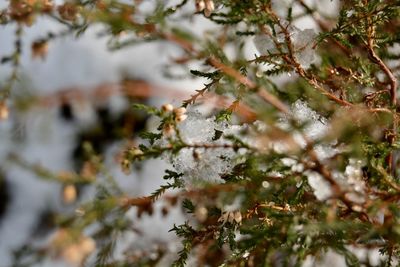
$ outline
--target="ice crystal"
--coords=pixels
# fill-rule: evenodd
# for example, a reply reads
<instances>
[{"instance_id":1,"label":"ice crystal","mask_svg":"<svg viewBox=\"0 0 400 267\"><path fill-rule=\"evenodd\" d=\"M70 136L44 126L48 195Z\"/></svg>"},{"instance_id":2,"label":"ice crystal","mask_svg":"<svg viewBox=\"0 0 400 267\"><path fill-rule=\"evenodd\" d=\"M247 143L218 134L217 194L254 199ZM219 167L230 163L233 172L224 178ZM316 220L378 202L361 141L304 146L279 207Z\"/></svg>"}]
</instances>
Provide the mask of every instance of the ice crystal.
<instances>
[{"instance_id":1,"label":"ice crystal","mask_svg":"<svg viewBox=\"0 0 400 267\"><path fill-rule=\"evenodd\" d=\"M282 23L285 28L286 26L289 33L292 47L294 52L294 56L303 68L307 68L316 60L315 53L313 46L313 41L317 35L313 29L309 29L301 30L294 26L290 25L285 25L288 23ZM275 24L274 29L276 34L274 37L264 34L258 34L254 39L254 43L256 48L262 55L266 55L275 54L279 52L288 53L287 45L285 41L285 36L280 27Z\"/></svg>"},{"instance_id":2,"label":"ice crystal","mask_svg":"<svg viewBox=\"0 0 400 267\"><path fill-rule=\"evenodd\" d=\"M329 132L329 123L327 119L321 116L313 110L304 101L298 100L291 106L291 116L300 124L304 125L302 134L298 133L294 134L294 138L299 145L304 148L306 144L304 137L310 140L311 142L321 140ZM308 179L308 183L312 188L317 199L322 200L329 198L332 194L330 185L319 173L307 170L305 173ZM334 143L329 144L318 144L313 146L318 159L322 162L330 158L339 152L336 148L333 147ZM288 164L286 159L286 165L291 166L293 171L296 170L302 171L304 166L300 164L295 164L295 162L291 162ZM338 176L334 178L340 179ZM287 122L283 123L287 124Z\"/></svg>"},{"instance_id":3,"label":"ice crystal","mask_svg":"<svg viewBox=\"0 0 400 267\"><path fill-rule=\"evenodd\" d=\"M304 127L302 133L294 132L293 137L300 147L304 148L306 144L305 138L312 142L321 141L328 132L330 128L328 120L320 115L309 107L305 102L298 100L291 106L291 117ZM363 203L365 200L365 184L362 178L362 173L361 169L363 162L356 159L350 159L344 173L337 170L331 171L333 177L346 193L346 197L357 203ZM314 171L307 170L305 173L308 179L309 184L313 190L316 197L320 200L324 200L330 197L332 193L330 184L318 173ZM332 157L341 151L334 147L335 142L331 143L323 143L314 145L313 148L320 162L324 163ZM303 171L304 166L291 158L283 158L281 162L287 166L291 167L292 171ZM290 130L288 120L284 120L280 125L283 129Z\"/></svg>"},{"instance_id":4,"label":"ice crystal","mask_svg":"<svg viewBox=\"0 0 400 267\"><path fill-rule=\"evenodd\" d=\"M346 184L347 189L349 192L347 195L348 198L357 203L361 203L365 202L366 198L365 197L366 192L365 189L365 182L363 181L363 177L361 168L364 164L362 160L359 160L352 158L350 159L349 160L349 164L347 165L344 173Z\"/></svg>"},{"instance_id":5,"label":"ice crystal","mask_svg":"<svg viewBox=\"0 0 400 267\"><path fill-rule=\"evenodd\" d=\"M232 148L218 147L207 148L185 148L179 151L178 155L170 155L170 161L178 173L183 173L187 182L199 181L218 182L223 182L221 175L230 172L234 166L237 154ZM216 123L214 118L204 118L199 112L188 112L188 118L177 126L181 137L184 142L189 145L206 145L210 146L215 145L229 144L232 142L223 137L216 139L216 131L222 131L224 136L238 134L244 126L232 125L225 123Z\"/></svg>"},{"instance_id":6,"label":"ice crystal","mask_svg":"<svg viewBox=\"0 0 400 267\"><path fill-rule=\"evenodd\" d=\"M307 170L305 173L307 177L308 181L309 184L314 191L314 194L318 200L324 200L330 197L332 194L331 186L330 185L319 173L312 171Z\"/></svg>"},{"instance_id":7,"label":"ice crystal","mask_svg":"<svg viewBox=\"0 0 400 267\"><path fill-rule=\"evenodd\" d=\"M321 138L327 133L328 129L328 124L327 119L321 116L316 112L309 107L304 101L298 100L291 106L291 113L295 120L302 124L306 124L304 132L308 139L315 140Z\"/></svg>"}]
</instances>

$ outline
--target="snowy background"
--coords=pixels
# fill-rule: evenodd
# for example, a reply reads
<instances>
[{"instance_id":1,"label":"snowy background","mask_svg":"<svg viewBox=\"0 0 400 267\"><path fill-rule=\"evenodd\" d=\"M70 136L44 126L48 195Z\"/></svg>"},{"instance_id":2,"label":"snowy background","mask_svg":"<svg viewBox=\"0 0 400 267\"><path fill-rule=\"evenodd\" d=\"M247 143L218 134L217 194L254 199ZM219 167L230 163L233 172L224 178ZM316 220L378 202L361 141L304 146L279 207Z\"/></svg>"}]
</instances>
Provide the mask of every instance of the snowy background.
<instances>
[{"instance_id":1,"label":"snowy background","mask_svg":"<svg viewBox=\"0 0 400 267\"><path fill-rule=\"evenodd\" d=\"M12 258L12 251L33 237L39 222L39 215L48 210L57 211L68 211L72 207L66 207L62 202L61 195L62 189L60 184L44 181L28 170L24 170L7 161L7 156L12 152L18 153L28 162L41 165L56 173L72 169L71 153L74 145L77 132L83 127L94 123L97 118L94 110L96 101L82 104L74 110L76 120L72 123L67 123L61 118L58 105L37 106L30 108L28 112L20 112L11 109L9 120L0 122L0 157L1 167L4 171L7 188L10 198L4 214L0 219L0 266L9 266ZM125 75L147 81L152 84L188 92L201 88L201 81L188 80L172 81L162 77L162 67L173 54L177 52L177 48L165 43L154 43L141 45L115 52L108 51L106 45L107 39L97 37L100 27L90 29L79 40L69 35L50 42L48 53L45 60L38 58L32 59L30 44L39 38L46 36L48 32L57 32L64 29L62 25L45 18L39 18L32 27L25 27L22 40L23 48L20 72L22 78L15 88L22 93L45 96L71 88L79 88L90 92L94 88L105 83L116 83ZM107 162L112 166L110 171L129 196L142 196L150 194L162 183L162 177L167 166L164 162L155 160L147 162L141 172L126 175L121 172L119 166L112 159L116 148L112 146L109 150ZM143 231L144 238L139 239L138 246L145 247L155 241L167 241L175 236L167 231L182 219L179 210L172 211L167 217L161 217L160 206L153 217L144 214L136 226ZM0 57L13 53L15 25L0 26ZM126 104L121 96L115 93L106 103L113 113L123 109ZM0 76L4 81L10 73L10 66L2 65L0 69ZM154 98L153 103L159 105L166 101L179 102L173 98L168 100L168 92L162 92L166 99ZM91 198L93 191L86 190L80 200ZM8 1L0 0L0 8L7 7ZM126 243L136 237L124 237ZM57 266L51 260L47 266Z\"/></svg>"}]
</instances>

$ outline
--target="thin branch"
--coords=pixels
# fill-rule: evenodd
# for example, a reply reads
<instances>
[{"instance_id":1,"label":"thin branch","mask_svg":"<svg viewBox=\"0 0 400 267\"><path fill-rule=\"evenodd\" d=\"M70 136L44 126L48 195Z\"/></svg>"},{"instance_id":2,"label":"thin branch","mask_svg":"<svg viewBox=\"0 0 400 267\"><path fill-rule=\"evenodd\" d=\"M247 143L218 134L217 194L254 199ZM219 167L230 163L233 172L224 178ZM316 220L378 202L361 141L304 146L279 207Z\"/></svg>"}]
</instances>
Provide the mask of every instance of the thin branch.
<instances>
[{"instance_id":1,"label":"thin branch","mask_svg":"<svg viewBox=\"0 0 400 267\"><path fill-rule=\"evenodd\" d=\"M258 87L257 84L250 80L245 76L236 70L224 64L212 56L208 61L211 65L220 70L229 76L233 78L238 82L246 86L251 89L255 89ZM285 104L281 101L275 96L270 93L266 90L262 88L258 88L258 92L259 96L282 112L286 114L290 113L289 112L289 109L286 104Z\"/></svg>"},{"instance_id":2,"label":"thin branch","mask_svg":"<svg viewBox=\"0 0 400 267\"><path fill-rule=\"evenodd\" d=\"M306 72L301 66L294 55L292 43L290 38L290 34L287 29L287 27L283 26L279 18L272 12L268 13L273 17L281 29L283 34L285 35L285 39L288 49L288 55L283 55L283 59L285 60L288 65L292 66L298 75L306 80L312 86L319 91L329 99L334 101L342 106L346 106L349 107L353 105L353 104L345 100L341 99L328 91L322 86L318 82L316 78ZM277 48L281 50L281 45L272 34L263 27L261 28L263 32L271 37L277 47Z\"/></svg>"},{"instance_id":3,"label":"thin branch","mask_svg":"<svg viewBox=\"0 0 400 267\"><path fill-rule=\"evenodd\" d=\"M376 53L374 49L374 41L373 37L374 33L374 30L371 30L371 31L368 35L367 49L369 54L373 60L381 69L387 76L390 82L390 86L391 104L394 108L396 106L397 102L397 92L398 82L392 71L391 71L383 61Z\"/></svg>"},{"instance_id":4,"label":"thin branch","mask_svg":"<svg viewBox=\"0 0 400 267\"><path fill-rule=\"evenodd\" d=\"M369 17L367 17L367 23L368 27L367 32L367 48L368 52L374 63L376 63L380 68L387 76L390 82L390 99L391 103L390 103L393 108L396 108L397 102L397 91L398 83L396 78L393 73L376 53L374 49L374 44L375 30L374 26ZM396 170L395 166L396 164L395 159L392 152L390 152L387 158L388 169L392 176L396 176ZM397 130L397 121L395 115L393 119L393 124L391 127L392 132L387 139L387 140L390 145L394 143L396 138Z\"/></svg>"}]
</instances>

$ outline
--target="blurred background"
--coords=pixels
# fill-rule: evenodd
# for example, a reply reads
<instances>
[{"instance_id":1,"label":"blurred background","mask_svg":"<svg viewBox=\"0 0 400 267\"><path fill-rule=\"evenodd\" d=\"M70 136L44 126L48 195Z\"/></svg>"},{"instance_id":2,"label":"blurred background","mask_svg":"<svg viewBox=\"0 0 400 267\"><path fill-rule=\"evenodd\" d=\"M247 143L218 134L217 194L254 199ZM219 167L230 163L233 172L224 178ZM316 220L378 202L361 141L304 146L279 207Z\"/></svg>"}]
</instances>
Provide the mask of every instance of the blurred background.
<instances>
[{"instance_id":1,"label":"blurred background","mask_svg":"<svg viewBox=\"0 0 400 267\"><path fill-rule=\"evenodd\" d=\"M15 254L24 244L38 240L45 240L53 231L53 216L59 212L74 213L78 203L92 198L95 191L92 185L75 188L77 196L65 196L65 188L59 183L43 177L38 170L43 168L58 176L67 176L71 173L79 173L85 170L84 144L89 143L96 153L102 155L108 172L128 196L146 196L161 185L166 163L159 160L154 160L137 167L132 173L123 174L117 157L126 143L135 141L138 132L152 125L145 114L132 110L131 103L142 103L160 106L164 102L178 103L191 92L201 87L201 80L172 80L164 77L164 66L178 49L162 42L148 43L113 52L107 49L107 37L101 37L102 26L94 27L78 38L71 34L55 38L46 43L46 47L33 47L34 43L49 35L63 32L66 28L61 24L46 17L38 17L32 26L23 28L21 39L22 51L19 69L19 80L14 83L12 100L9 104L9 119L0 121L0 266L10 266ZM175 237L167 231L182 219L178 209L163 217L160 204L153 214L145 214L135 221L136 235L122 237L120 247L136 238L135 246L145 248L155 243L165 243ZM9 24L0 27L0 57L13 53L16 38L15 33L17 25ZM3 64L0 69L1 82L6 81L13 69L11 65ZM57 259L48 259L47 266L72 265ZM0 0L0 9L8 7L8 1Z\"/></svg>"}]
</instances>

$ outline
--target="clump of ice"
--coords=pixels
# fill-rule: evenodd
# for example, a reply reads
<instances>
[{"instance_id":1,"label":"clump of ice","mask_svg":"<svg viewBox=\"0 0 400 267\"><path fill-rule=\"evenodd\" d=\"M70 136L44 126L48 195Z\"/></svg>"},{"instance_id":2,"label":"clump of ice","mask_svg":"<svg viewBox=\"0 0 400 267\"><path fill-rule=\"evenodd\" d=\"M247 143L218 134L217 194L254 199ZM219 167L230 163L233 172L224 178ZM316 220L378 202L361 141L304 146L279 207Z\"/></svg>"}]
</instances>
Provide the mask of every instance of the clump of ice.
<instances>
[{"instance_id":1,"label":"clump of ice","mask_svg":"<svg viewBox=\"0 0 400 267\"><path fill-rule=\"evenodd\" d=\"M302 30L292 25L288 25L288 23L282 23L287 29L289 33L292 46L294 52L294 56L303 68L307 68L316 60L315 52L313 48L313 42L316 36L316 32L312 29L308 29ZM288 51L287 45L285 40L285 36L281 29L278 25L274 25L274 30L277 36L273 37L266 34L260 34L254 37L254 42L255 46L259 52L263 55L275 54L281 51L282 52L287 53Z\"/></svg>"},{"instance_id":2,"label":"clump of ice","mask_svg":"<svg viewBox=\"0 0 400 267\"><path fill-rule=\"evenodd\" d=\"M307 144L305 138L312 142L317 142L323 139L323 138L329 131L329 124L328 120L309 107L305 101L297 100L291 107L291 117L298 123L305 126L301 132L294 132L293 137L296 142L301 148L305 148ZM304 172L307 177L309 184L313 190L316 197L320 200L324 200L330 197L332 193L330 185L318 172L308 170ZM323 144L323 143L314 145L313 148L319 161L324 162L339 152L339 150L333 147L334 143ZM302 165L292 159L290 162L284 158L283 163L288 166L291 166L293 170L298 170L302 171ZM284 129L289 130L289 124L288 119L284 119L279 126Z\"/></svg>"},{"instance_id":3,"label":"clump of ice","mask_svg":"<svg viewBox=\"0 0 400 267\"><path fill-rule=\"evenodd\" d=\"M329 121L310 108L304 101L298 100L291 106L291 117L299 123L305 125L301 133L294 133L293 137L300 147L305 148L306 144L305 138L312 142L319 141L329 132ZM332 170L332 175L335 180L340 186L350 200L356 203L361 203L365 202L365 183L363 180L361 167L365 164L362 160L351 158L344 172L336 170ZM332 195L331 185L318 172L307 170L304 173L307 177L309 184L313 190L315 195L318 200L325 200ZM335 142L329 143L316 144L313 147L319 161L323 164L332 157L341 152L340 150L334 147ZM283 158L281 162L287 166L292 167L292 171L298 170L301 171L303 166L294 159ZM287 119L281 122L280 127L289 131L289 123Z\"/></svg>"},{"instance_id":4,"label":"clump of ice","mask_svg":"<svg viewBox=\"0 0 400 267\"><path fill-rule=\"evenodd\" d=\"M307 175L308 183L314 191L314 194L318 200L325 200L329 198L332 194L332 190L330 184L318 173L314 171L309 171L308 169L305 173L306 177Z\"/></svg>"},{"instance_id":5,"label":"clump of ice","mask_svg":"<svg viewBox=\"0 0 400 267\"><path fill-rule=\"evenodd\" d=\"M207 143L211 142L215 134L215 129L217 125L212 118L205 118L198 112L188 112L187 115L188 115L187 119L177 125L180 132L180 136L185 143L190 145L202 143ZM222 128L220 126L217 128Z\"/></svg>"},{"instance_id":6,"label":"clump of ice","mask_svg":"<svg viewBox=\"0 0 400 267\"><path fill-rule=\"evenodd\" d=\"M314 140L322 138L326 134L329 129L328 127L328 123L327 119L323 117L309 107L305 101L298 100L291 106L291 114L295 120L302 124L306 124L304 129L304 133L309 139Z\"/></svg>"},{"instance_id":7,"label":"clump of ice","mask_svg":"<svg viewBox=\"0 0 400 267\"><path fill-rule=\"evenodd\" d=\"M292 136L294 140L301 148L305 148L307 144L305 137L310 141L318 141L322 139L329 132L330 128L328 120L320 115L309 107L305 101L297 100L291 107L291 112L290 117L299 123L299 124L304 125L302 132L294 132ZM319 160L323 161L330 158L339 152L337 149L332 146L335 144L334 142L329 144L318 144L314 145L314 150ZM277 125L282 129L286 130L290 130L289 118L285 118ZM275 151L279 153L286 153L285 144L278 143L274 145Z\"/></svg>"},{"instance_id":8,"label":"clump of ice","mask_svg":"<svg viewBox=\"0 0 400 267\"><path fill-rule=\"evenodd\" d=\"M324 137L329 130L329 125L327 119L321 116L309 107L305 101L298 100L291 106L291 114L295 120L304 125L303 133L308 140L312 141L316 141ZM324 200L330 197L332 193L330 184L318 173L313 171L306 171L305 173L307 177L309 185L311 186L317 199ZM314 150L319 160L323 161L335 155L338 151L329 144L319 144L314 146ZM303 135L297 134L297 138L295 138L301 147L306 147L306 142L302 136Z\"/></svg>"},{"instance_id":9,"label":"clump of ice","mask_svg":"<svg viewBox=\"0 0 400 267\"><path fill-rule=\"evenodd\" d=\"M211 148L183 148L176 154L167 155L169 160L177 172L183 173L185 181L190 185L195 181L215 182L220 183L224 182L220 175L229 173L236 164L243 150L235 151L231 148L223 147L215 147ZM233 143L224 136L232 135L237 136L250 145L256 144L250 135L242 136L243 131L251 128L247 125L233 125L223 122L216 122L214 117L206 118L198 112L187 112L188 118L184 121L178 124L178 129L183 142L189 145L205 145L209 146L229 144ZM301 148L305 148L306 144L304 136L311 142L320 142L329 131L329 121L310 108L304 101L298 100L291 107L291 117L299 123L304 125L302 132L293 133L295 140ZM362 162L351 158L344 172L332 169L332 176L347 194L350 199L355 202L364 202L364 192L365 187L361 173ZM287 157L282 159L283 164L290 167L293 172L303 172L306 176L316 198L322 201L328 199L332 194L331 186L320 173L310 170L304 170L304 165L296 158ZM340 153L339 149L335 148L333 143L314 144L314 150L320 162L324 164L335 154ZM261 122L255 122L253 126L262 133L269 127ZM283 119L279 125L283 129L289 130L290 124L288 119ZM215 140L216 131L221 131L223 136ZM276 142L272 148L279 147L280 142ZM167 144L167 140L162 140L163 144ZM285 154L288 151L280 151Z\"/></svg>"},{"instance_id":10,"label":"clump of ice","mask_svg":"<svg viewBox=\"0 0 400 267\"><path fill-rule=\"evenodd\" d=\"M362 171L361 169L364 164L362 160L352 158L349 159L349 163L346 167L344 174L346 183L347 190L350 191L347 196L350 200L354 202L361 203L365 202L366 198L365 199L366 193L366 187L365 183L363 179Z\"/></svg>"},{"instance_id":11,"label":"clump of ice","mask_svg":"<svg viewBox=\"0 0 400 267\"><path fill-rule=\"evenodd\" d=\"M313 42L316 36L315 30L311 29L299 30L298 28L294 27L292 28L296 28L292 31L291 39L295 52L295 56L299 62L304 68L308 68L316 59L315 55L315 51L313 48Z\"/></svg>"},{"instance_id":12,"label":"clump of ice","mask_svg":"<svg viewBox=\"0 0 400 267\"><path fill-rule=\"evenodd\" d=\"M222 147L214 147L212 148L185 148L179 151L177 155L170 155L170 160L177 172L184 174L184 178L188 182L196 180L198 181L217 182L224 182L220 175L229 173L235 165L235 160L238 154L232 148ZM188 118L183 122L178 124L178 128L181 137L184 142L189 145L200 145L205 144L209 146L228 144L232 142L223 137L213 141L217 130L222 131L224 136L231 135L237 135L243 130L245 126L231 125L224 123L215 122L215 118L204 118L199 112L187 112Z\"/></svg>"},{"instance_id":13,"label":"clump of ice","mask_svg":"<svg viewBox=\"0 0 400 267\"><path fill-rule=\"evenodd\" d=\"M365 184L363 180L361 167L364 165L363 161L352 158L350 159L349 160L349 165L347 165L345 171L345 175L349 184L354 185L354 190L360 192L364 190L365 188Z\"/></svg>"}]
</instances>

